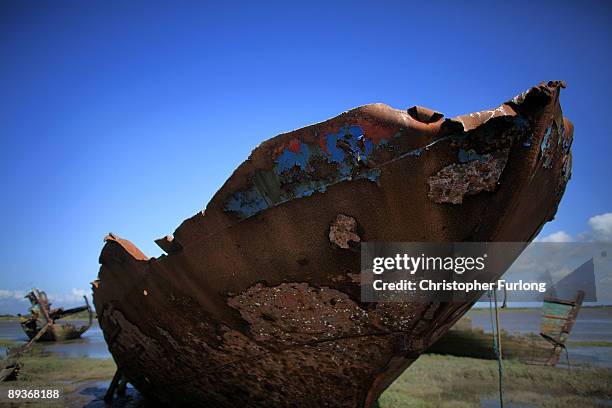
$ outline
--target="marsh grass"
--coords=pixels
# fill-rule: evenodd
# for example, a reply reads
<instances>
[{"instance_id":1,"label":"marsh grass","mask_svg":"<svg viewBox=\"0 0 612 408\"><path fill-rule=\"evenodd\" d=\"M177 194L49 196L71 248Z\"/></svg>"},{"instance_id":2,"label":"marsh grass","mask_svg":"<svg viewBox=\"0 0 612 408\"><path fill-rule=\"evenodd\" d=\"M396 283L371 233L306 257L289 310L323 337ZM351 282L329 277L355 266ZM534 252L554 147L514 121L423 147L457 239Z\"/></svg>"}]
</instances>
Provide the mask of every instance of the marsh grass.
<instances>
[{"instance_id":1,"label":"marsh grass","mask_svg":"<svg viewBox=\"0 0 612 408\"><path fill-rule=\"evenodd\" d=\"M47 356L45 357L25 357L21 360L22 368L20 374L20 381L29 381L66 382L96 380L104 380L112 378L116 369L116 365L112 359L70 358L64 358Z\"/></svg>"},{"instance_id":2,"label":"marsh grass","mask_svg":"<svg viewBox=\"0 0 612 408\"><path fill-rule=\"evenodd\" d=\"M381 408L412 407L479 407L482 397L494 399L498 398L498 370L496 361L437 355L423 355L388 388L378 401ZM541 407L593 407L600 406L600 401L612 400L612 370L591 368L585 369L575 369L571 372L565 368L558 368L528 365L518 362L504 362L505 374L504 384L506 401L518 404Z\"/></svg>"},{"instance_id":3,"label":"marsh grass","mask_svg":"<svg viewBox=\"0 0 612 408\"><path fill-rule=\"evenodd\" d=\"M416 407L421 408L463 408L480 406L482 397L495 400L497 396L498 372L496 361L437 355L423 355L391 385L379 399L379 407L384 408ZM612 400L612 369L587 368L573 369L534 366L508 360L505 364L505 401L529 406L550 408L563 407L592 407L601 406L601 401ZM60 387L67 397L62 403L48 404L44 406L63 406L65 402L74 401L83 385L98 381L110 381L116 369L114 362L110 359L105 360L84 358L34 357L23 357L21 373L18 381L0 384L0 390L23 387L32 388ZM36 404L22 404L26 406L36 406Z\"/></svg>"},{"instance_id":4,"label":"marsh grass","mask_svg":"<svg viewBox=\"0 0 612 408\"><path fill-rule=\"evenodd\" d=\"M0 339L0 347L11 347L16 345L20 343L21 342L16 340L10 339Z\"/></svg>"},{"instance_id":5,"label":"marsh grass","mask_svg":"<svg viewBox=\"0 0 612 408\"><path fill-rule=\"evenodd\" d=\"M68 401L75 403L74 393L85 383L96 381L110 381L116 370L116 365L112 359L68 358L62 358L49 356L41 357L34 357L30 356L20 359L21 368L18 380L9 382L0 383L0 392L5 396L8 389L39 389L60 388L66 397L58 402L48 401L41 405L46 407L65 406ZM42 402L23 402L17 406L39 406Z\"/></svg>"}]
</instances>

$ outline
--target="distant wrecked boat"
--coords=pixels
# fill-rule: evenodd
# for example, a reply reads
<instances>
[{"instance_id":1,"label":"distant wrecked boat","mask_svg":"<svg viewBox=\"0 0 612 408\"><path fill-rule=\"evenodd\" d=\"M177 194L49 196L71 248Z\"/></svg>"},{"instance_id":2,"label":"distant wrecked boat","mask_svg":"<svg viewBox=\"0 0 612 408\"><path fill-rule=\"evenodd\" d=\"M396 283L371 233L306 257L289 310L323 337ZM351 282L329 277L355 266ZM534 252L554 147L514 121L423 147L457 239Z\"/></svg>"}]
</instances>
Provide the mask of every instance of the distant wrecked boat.
<instances>
[{"instance_id":1,"label":"distant wrecked boat","mask_svg":"<svg viewBox=\"0 0 612 408\"><path fill-rule=\"evenodd\" d=\"M31 341L61 341L74 339L78 338L90 328L92 323L93 314L86 297L83 296L86 305L70 309L56 308L52 308L45 292L34 289L26 295L31 304L29 315L19 315L20 323L23 330ZM88 323L84 325L78 326L74 324L65 322L57 322L61 319L84 311L88 311Z\"/></svg>"},{"instance_id":2,"label":"distant wrecked boat","mask_svg":"<svg viewBox=\"0 0 612 408\"><path fill-rule=\"evenodd\" d=\"M563 117L558 98L563 82L551 81L534 87L496 108L447 119L441 113L417 106L401 111L379 103L358 107L326 121L274 137L260 144L230 177L202 211L183 222L173 235L155 241L168 254L150 259L129 241L109 233L99 259L101 264L98 279L93 282L93 295L99 323L119 370L110 387L127 380L148 397L173 406L250 407L373 407L383 390L465 314L481 294L462 302L398 303L365 303L361 301L360 242L529 242L537 235L544 223L553 218L571 173L572 124ZM486 272L491 281L503 274L510 263L501 263Z\"/></svg>"},{"instance_id":3,"label":"distant wrecked boat","mask_svg":"<svg viewBox=\"0 0 612 408\"><path fill-rule=\"evenodd\" d=\"M584 291L578 290L575 297L571 299L561 299L550 297L545 297L541 310L541 324L539 333L517 334L519 333L510 334L505 331L501 332L500 340L503 359L516 360L529 364L538 365L554 366L558 363L563 351L567 351L566 346L567 340L575 323L585 295ZM463 319L437 342L428 349L428 353L441 354L484 359L497 359L494 334L479 328L474 330L469 319Z\"/></svg>"}]
</instances>

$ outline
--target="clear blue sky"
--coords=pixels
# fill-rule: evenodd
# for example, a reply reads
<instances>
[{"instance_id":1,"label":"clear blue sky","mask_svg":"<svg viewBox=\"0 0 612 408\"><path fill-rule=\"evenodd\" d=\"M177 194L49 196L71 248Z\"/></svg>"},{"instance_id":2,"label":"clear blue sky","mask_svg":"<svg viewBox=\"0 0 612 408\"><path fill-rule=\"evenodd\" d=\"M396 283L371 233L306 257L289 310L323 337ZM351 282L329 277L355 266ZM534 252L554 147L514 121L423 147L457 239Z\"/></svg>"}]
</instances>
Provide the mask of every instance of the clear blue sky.
<instances>
[{"instance_id":1,"label":"clear blue sky","mask_svg":"<svg viewBox=\"0 0 612 408\"><path fill-rule=\"evenodd\" d=\"M462 7L455 3L403 2L238 2L74 1L0 1L0 176L2 181L0 259L0 294L36 286L58 294L87 288L96 275L103 236L110 230L135 242L148 256L161 253L152 240L173 232L182 220L203 208L215 191L258 143L279 133L326 119L349 108L379 101L401 109L418 103L452 116L495 106L542 80L563 79L569 84L562 96L563 112L575 123L574 173L556 218L543 232L548 234L562 230L573 236L587 229L588 218L612 211L610 180L612 165L612 138L610 127L612 4L604 1L562 2L474 2Z\"/></svg>"}]
</instances>

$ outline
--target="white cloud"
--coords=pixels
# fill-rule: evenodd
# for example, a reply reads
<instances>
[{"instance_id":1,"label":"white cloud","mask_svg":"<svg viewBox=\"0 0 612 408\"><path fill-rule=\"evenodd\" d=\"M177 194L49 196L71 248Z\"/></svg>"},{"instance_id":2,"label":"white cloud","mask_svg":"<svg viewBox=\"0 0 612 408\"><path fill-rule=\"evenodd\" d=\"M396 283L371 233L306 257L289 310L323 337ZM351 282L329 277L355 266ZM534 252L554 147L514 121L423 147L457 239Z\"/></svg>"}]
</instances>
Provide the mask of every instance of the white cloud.
<instances>
[{"instance_id":1,"label":"white cloud","mask_svg":"<svg viewBox=\"0 0 612 408\"><path fill-rule=\"evenodd\" d=\"M48 299L55 305L60 305L66 303L71 304L83 302L83 296L89 296L89 292L83 289L72 288L71 293L47 293ZM25 302L29 301L24 297L28 291L10 290L0 289L0 300L16 300Z\"/></svg>"},{"instance_id":2,"label":"white cloud","mask_svg":"<svg viewBox=\"0 0 612 408\"><path fill-rule=\"evenodd\" d=\"M608 212L600 215L593 216L588 220L588 224L591 229L591 234L592 238L596 241L612 241L612 212Z\"/></svg>"},{"instance_id":3,"label":"white cloud","mask_svg":"<svg viewBox=\"0 0 612 408\"><path fill-rule=\"evenodd\" d=\"M602 214L593 216L588 221L589 230L581 232L574 237L564 231L559 231L542 237L538 237L535 241L542 242L612 242L612 212Z\"/></svg>"},{"instance_id":4,"label":"white cloud","mask_svg":"<svg viewBox=\"0 0 612 408\"><path fill-rule=\"evenodd\" d=\"M72 288L70 293L47 293L48 299L52 302L55 307L62 306L71 306L75 304L83 304L83 296L86 296L90 293L87 291L82 289Z\"/></svg>"},{"instance_id":5,"label":"white cloud","mask_svg":"<svg viewBox=\"0 0 612 408\"><path fill-rule=\"evenodd\" d=\"M573 238L569 234L564 231L559 231L537 239L538 242L551 242L555 243L572 242Z\"/></svg>"},{"instance_id":6,"label":"white cloud","mask_svg":"<svg viewBox=\"0 0 612 408\"><path fill-rule=\"evenodd\" d=\"M8 299L21 300L26 301L25 296L26 292L22 291L14 291L10 290L0 289L0 299Z\"/></svg>"}]
</instances>

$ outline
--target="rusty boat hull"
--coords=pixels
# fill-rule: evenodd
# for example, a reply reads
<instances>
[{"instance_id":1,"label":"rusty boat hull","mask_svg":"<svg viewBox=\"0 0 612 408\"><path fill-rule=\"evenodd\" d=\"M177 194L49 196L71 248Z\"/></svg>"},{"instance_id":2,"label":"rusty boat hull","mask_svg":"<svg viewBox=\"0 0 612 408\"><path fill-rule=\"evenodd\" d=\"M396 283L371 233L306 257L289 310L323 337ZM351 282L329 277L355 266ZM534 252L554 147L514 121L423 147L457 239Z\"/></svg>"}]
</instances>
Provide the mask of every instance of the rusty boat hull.
<instances>
[{"instance_id":1,"label":"rusty boat hull","mask_svg":"<svg viewBox=\"0 0 612 408\"><path fill-rule=\"evenodd\" d=\"M48 342L59 342L77 339L81 337L90 327L90 325L83 325L79 326L69 323L54 323L48 330L37 339L37 341ZM30 327L22 323L22 328L30 340L35 338L41 330L41 327Z\"/></svg>"},{"instance_id":2,"label":"rusty boat hull","mask_svg":"<svg viewBox=\"0 0 612 408\"><path fill-rule=\"evenodd\" d=\"M34 341L53 341L58 342L80 338L92 325L93 317L92 311L86 296L82 296L86 305L70 309L58 308L52 308L45 292L34 288L24 297L30 300L31 306L28 315L19 315L21 328L30 340L30 343ZM76 324L58 321L64 317L74 315L81 312L87 312L89 321L85 324L77 326Z\"/></svg>"},{"instance_id":3,"label":"rusty boat hull","mask_svg":"<svg viewBox=\"0 0 612 408\"><path fill-rule=\"evenodd\" d=\"M360 298L360 268L359 241L529 241L535 237L545 222L553 218L571 172L572 124L562 116L559 97L563 82L553 81L538 85L496 108L445 120L439 112L419 107L400 111L381 104L358 107L329 120L272 138L259 145L213 197L205 210L182 222L174 234L156 241L168 255L150 259L129 242L110 233L100 255L101 269L93 287L95 308L110 351L126 379L145 395L168 405L220 407L248 406L371 407L385 388L443 334L469 309L478 296L464 303L361 303ZM491 274L504 273L502 266Z\"/></svg>"}]
</instances>

